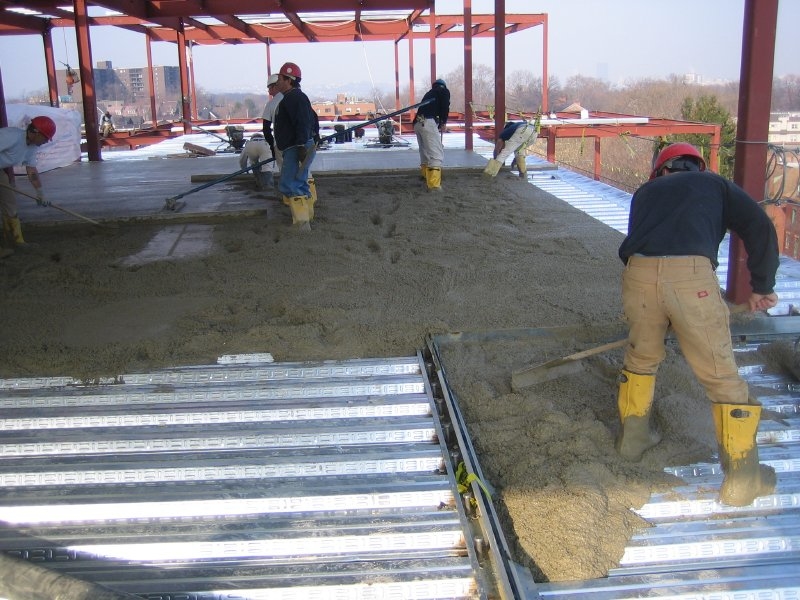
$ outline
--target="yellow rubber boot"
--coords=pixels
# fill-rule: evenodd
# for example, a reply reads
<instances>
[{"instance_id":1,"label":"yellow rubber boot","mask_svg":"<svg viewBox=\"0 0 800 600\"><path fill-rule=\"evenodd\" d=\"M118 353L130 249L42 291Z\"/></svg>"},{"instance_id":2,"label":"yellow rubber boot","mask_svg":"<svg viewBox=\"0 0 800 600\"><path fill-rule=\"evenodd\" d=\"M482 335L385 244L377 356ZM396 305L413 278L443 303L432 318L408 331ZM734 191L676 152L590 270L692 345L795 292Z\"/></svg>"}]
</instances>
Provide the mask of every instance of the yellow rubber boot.
<instances>
[{"instance_id":1,"label":"yellow rubber boot","mask_svg":"<svg viewBox=\"0 0 800 600\"><path fill-rule=\"evenodd\" d=\"M310 217L307 203L309 198L305 196L294 196L289 199L290 203L290 208L292 216L292 224L294 228L304 231L310 230Z\"/></svg>"},{"instance_id":2,"label":"yellow rubber boot","mask_svg":"<svg viewBox=\"0 0 800 600\"><path fill-rule=\"evenodd\" d=\"M774 490L777 479L773 468L760 464L756 436L761 413L761 404L730 404L714 403L712 409L720 455L720 461L724 475L719 494L719 501L723 504L734 506L746 506L751 504L755 498L771 494Z\"/></svg>"},{"instance_id":3,"label":"yellow rubber boot","mask_svg":"<svg viewBox=\"0 0 800 600\"><path fill-rule=\"evenodd\" d=\"M622 428L615 445L619 454L625 458L635 462L640 460L644 452L659 443L661 439L660 435L651 429L650 420L655 387L655 375L645 375L633 373L624 369L621 372L618 399L618 405Z\"/></svg>"},{"instance_id":4,"label":"yellow rubber boot","mask_svg":"<svg viewBox=\"0 0 800 600\"><path fill-rule=\"evenodd\" d=\"M520 150L515 153L515 161L518 168L520 178L527 178L527 169L525 149Z\"/></svg>"},{"instance_id":5,"label":"yellow rubber boot","mask_svg":"<svg viewBox=\"0 0 800 600\"><path fill-rule=\"evenodd\" d=\"M317 200L317 192L314 178L309 178L308 183L310 190L310 195L307 203L308 207L309 215L309 220L313 220L314 216L314 206Z\"/></svg>"},{"instance_id":6,"label":"yellow rubber boot","mask_svg":"<svg viewBox=\"0 0 800 600\"><path fill-rule=\"evenodd\" d=\"M3 222L3 229L6 242L17 247L23 247L27 246L22 233L21 224L18 217L4 217Z\"/></svg>"},{"instance_id":7,"label":"yellow rubber boot","mask_svg":"<svg viewBox=\"0 0 800 600\"><path fill-rule=\"evenodd\" d=\"M488 163L483 172L484 176L491 178L496 176L499 172L503 164L495 159L490 159Z\"/></svg>"},{"instance_id":8,"label":"yellow rubber boot","mask_svg":"<svg viewBox=\"0 0 800 600\"><path fill-rule=\"evenodd\" d=\"M428 191L441 191L441 177L442 173L440 167L428 167L426 173L426 182Z\"/></svg>"},{"instance_id":9,"label":"yellow rubber boot","mask_svg":"<svg viewBox=\"0 0 800 600\"><path fill-rule=\"evenodd\" d=\"M5 247L9 248L13 248L14 244L14 239L13 230L10 218L4 216L2 221L3 243Z\"/></svg>"},{"instance_id":10,"label":"yellow rubber boot","mask_svg":"<svg viewBox=\"0 0 800 600\"><path fill-rule=\"evenodd\" d=\"M423 181L427 181L427 165L422 164L420 167L421 178Z\"/></svg>"},{"instance_id":11,"label":"yellow rubber boot","mask_svg":"<svg viewBox=\"0 0 800 600\"><path fill-rule=\"evenodd\" d=\"M305 207L309 217L309 223L314 219L314 207L315 201L312 196L304 197L304 201Z\"/></svg>"},{"instance_id":12,"label":"yellow rubber boot","mask_svg":"<svg viewBox=\"0 0 800 600\"><path fill-rule=\"evenodd\" d=\"M288 196L282 195L282 202L287 206L291 206L290 198Z\"/></svg>"}]
</instances>

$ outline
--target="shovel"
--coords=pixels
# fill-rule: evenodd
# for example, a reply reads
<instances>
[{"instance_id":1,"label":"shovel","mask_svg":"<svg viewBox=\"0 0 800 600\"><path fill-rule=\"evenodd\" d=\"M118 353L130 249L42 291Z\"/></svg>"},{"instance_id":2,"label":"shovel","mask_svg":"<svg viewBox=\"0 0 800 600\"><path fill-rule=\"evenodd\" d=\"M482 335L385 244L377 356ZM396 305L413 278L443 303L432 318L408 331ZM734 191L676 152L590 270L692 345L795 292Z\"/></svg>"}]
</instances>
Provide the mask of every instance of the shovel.
<instances>
[{"instance_id":1,"label":"shovel","mask_svg":"<svg viewBox=\"0 0 800 600\"><path fill-rule=\"evenodd\" d=\"M627 338L625 338L572 354L543 363L512 372L512 387L513 391L539 383L552 380L562 376L579 372L582 368L579 362L582 359L614 349L622 347L627 344Z\"/></svg>"},{"instance_id":2,"label":"shovel","mask_svg":"<svg viewBox=\"0 0 800 600\"><path fill-rule=\"evenodd\" d=\"M629 339L624 338L559 358L536 365L531 366L512 372L512 390L516 391L529 386L558 378L565 375L576 373L582 370L579 360L625 346ZM749 311L749 305L745 303L729 307L731 315Z\"/></svg>"}]
</instances>

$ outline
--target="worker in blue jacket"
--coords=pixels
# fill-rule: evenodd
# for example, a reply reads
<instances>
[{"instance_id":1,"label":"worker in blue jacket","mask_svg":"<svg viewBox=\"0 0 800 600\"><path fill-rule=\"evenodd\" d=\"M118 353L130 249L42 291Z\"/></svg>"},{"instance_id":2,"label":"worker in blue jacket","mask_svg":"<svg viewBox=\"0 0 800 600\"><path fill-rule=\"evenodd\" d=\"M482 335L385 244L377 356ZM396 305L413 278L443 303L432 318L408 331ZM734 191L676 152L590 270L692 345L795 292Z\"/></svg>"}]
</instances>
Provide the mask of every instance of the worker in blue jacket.
<instances>
[{"instance_id":1,"label":"worker in blue jacket","mask_svg":"<svg viewBox=\"0 0 800 600\"><path fill-rule=\"evenodd\" d=\"M315 197L312 193L309 183L309 173L316 149L315 136L318 136L318 120L309 99L300 89L301 75L300 69L295 63L287 62L279 70L276 90L284 95L275 111L273 124L276 148L282 153L279 189L283 196L283 202L290 207L293 226L300 230L311 230L310 223L313 218Z\"/></svg>"},{"instance_id":2,"label":"worker in blue jacket","mask_svg":"<svg viewBox=\"0 0 800 600\"><path fill-rule=\"evenodd\" d=\"M450 93L444 80L436 79L432 87L423 97L421 102L426 104L420 106L413 121L420 154L420 166L428 191L441 191L442 169L444 157L444 149L442 137L445 131L450 109Z\"/></svg>"}]
</instances>

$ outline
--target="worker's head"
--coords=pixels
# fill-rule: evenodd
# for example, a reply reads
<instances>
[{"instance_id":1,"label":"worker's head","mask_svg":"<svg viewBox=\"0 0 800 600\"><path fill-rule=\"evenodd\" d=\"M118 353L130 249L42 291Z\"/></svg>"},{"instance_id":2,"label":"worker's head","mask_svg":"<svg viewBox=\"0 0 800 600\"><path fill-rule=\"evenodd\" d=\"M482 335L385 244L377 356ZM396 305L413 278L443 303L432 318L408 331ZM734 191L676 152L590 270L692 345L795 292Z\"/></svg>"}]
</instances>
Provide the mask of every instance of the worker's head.
<instances>
[{"instance_id":1,"label":"worker's head","mask_svg":"<svg viewBox=\"0 0 800 600\"><path fill-rule=\"evenodd\" d=\"M291 62L286 62L281 67L279 71L279 80L277 84L277 89L282 92L294 87L299 87L302 75L299 66Z\"/></svg>"},{"instance_id":2,"label":"worker's head","mask_svg":"<svg viewBox=\"0 0 800 600\"><path fill-rule=\"evenodd\" d=\"M698 149L691 144L683 142L670 144L661 150L653 163L653 168L650 177L651 180L665 174L681 171L706 171L706 163Z\"/></svg>"},{"instance_id":3,"label":"worker's head","mask_svg":"<svg viewBox=\"0 0 800 600\"><path fill-rule=\"evenodd\" d=\"M446 88L446 84L444 80L440 78L434 81L434 87L439 86Z\"/></svg>"},{"instance_id":4,"label":"worker's head","mask_svg":"<svg viewBox=\"0 0 800 600\"><path fill-rule=\"evenodd\" d=\"M250 139L258 141L266 139L265 138L263 134L264 133L259 132L254 132Z\"/></svg>"},{"instance_id":5,"label":"worker's head","mask_svg":"<svg viewBox=\"0 0 800 600\"><path fill-rule=\"evenodd\" d=\"M45 116L37 116L32 119L27 129L27 134L29 142L33 143L39 146L52 140L56 132L56 126L53 120Z\"/></svg>"},{"instance_id":6,"label":"worker's head","mask_svg":"<svg viewBox=\"0 0 800 600\"><path fill-rule=\"evenodd\" d=\"M267 90L270 95L275 95L277 92L276 87L275 87L278 81L279 77L278 73L274 73L269 76L267 83Z\"/></svg>"}]
</instances>

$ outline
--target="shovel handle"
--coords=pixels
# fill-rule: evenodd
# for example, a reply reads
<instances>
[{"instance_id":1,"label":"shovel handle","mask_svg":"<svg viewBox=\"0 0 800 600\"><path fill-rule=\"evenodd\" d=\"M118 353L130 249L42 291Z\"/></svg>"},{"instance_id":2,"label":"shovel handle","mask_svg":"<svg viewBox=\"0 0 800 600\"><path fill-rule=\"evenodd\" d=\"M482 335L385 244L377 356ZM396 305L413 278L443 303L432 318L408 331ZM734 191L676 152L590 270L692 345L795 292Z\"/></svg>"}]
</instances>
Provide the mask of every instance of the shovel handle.
<instances>
[{"instance_id":1,"label":"shovel handle","mask_svg":"<svg viewBox=\"0 0 800 600\"><path fill-rule=\"evenodd\" d=\"M627 344L628 340L629 339L625 338L598 346L579 352L566 356L562 359L565 361L569 361L580 360L580 359L598 354L617 348L622 347Z\"/></svg>"},{"instance_id":2,"label":"shovel handle","mask_svg":"<svg viewBox=\"0 0 800 600\"><path fill-rule=\"evenodd\" d=\"M564 360L578 360L613 349L625 346L628 340L625 338L620 340L619 340L578 352L564 357ZM738 314L748 312L750 311L749 304L745 303L734 305L729 307L730 314Z\"/></svg>"},{"instance_id":3,"label":"shovel handle","mask_svg":"<svg viewBox=\"0 0 800 600\"><path fill-rule=\"evenodd\" d=\"M104 224L53 203L51 203L46 205L80 219L101 227L106 227ZM38 198L37 197L12 186L0 182L0 186L12 190L20 195L25 196L38 202Z\"/></svg>"}]
</instances>

